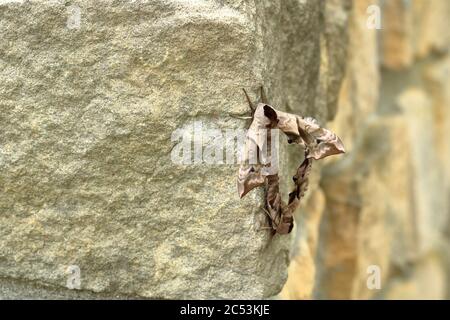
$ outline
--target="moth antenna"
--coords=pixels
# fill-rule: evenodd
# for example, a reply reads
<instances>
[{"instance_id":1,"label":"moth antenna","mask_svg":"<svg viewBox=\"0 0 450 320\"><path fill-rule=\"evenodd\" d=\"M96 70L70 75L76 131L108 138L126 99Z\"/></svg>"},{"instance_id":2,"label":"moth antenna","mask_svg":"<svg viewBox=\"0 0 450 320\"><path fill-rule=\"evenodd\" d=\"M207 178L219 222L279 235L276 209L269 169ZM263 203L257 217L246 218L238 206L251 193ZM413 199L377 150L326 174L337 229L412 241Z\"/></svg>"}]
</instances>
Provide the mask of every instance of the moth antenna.
<instances>
[{"instance_id":1,"label":"moth antenna","mask_svg":"<svg viewBox=\"0 0 450 320\"><path fill-rule=\"evenodd\" d=\"M254 118L250 116L241 116L230 114L228 114L232 117L238 119L245 120L249 120Z\"/></svg>"},{"instance_id":2,"label":"moth antenna","mask_svg":"<svg viewBox=\"0 0 450 320\"><path fill-rule=\"evenodd\" d=\"M242 91L243 90L245 95L250 108L252 113L253 114L255 110L255 108L252 103L250 98L247 93L245 89L243 87Z\"/></svg>"},{"instance_id":3,"label":"moth antenna","mask_svg":"<svg viewBox=\"0 0 450 320\"><path fill-rule=\"evenodd\" d=\"M263 86L261 86L260 89L261 98L261 102L265 104L268 104L267 95L266 97L265 91Z\"/></svg>"}]
</instances>

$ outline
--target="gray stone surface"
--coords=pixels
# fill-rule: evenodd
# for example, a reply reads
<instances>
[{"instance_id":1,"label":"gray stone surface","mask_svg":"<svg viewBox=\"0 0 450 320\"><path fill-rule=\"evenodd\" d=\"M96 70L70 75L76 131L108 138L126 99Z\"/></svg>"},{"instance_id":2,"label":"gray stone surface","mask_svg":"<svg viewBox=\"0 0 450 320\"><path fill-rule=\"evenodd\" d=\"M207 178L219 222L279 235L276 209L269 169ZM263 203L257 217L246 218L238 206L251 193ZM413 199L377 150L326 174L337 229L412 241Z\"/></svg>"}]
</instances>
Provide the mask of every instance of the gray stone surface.
<instances>
[{"instance_id":1,"label":"gray stone surface","mask_svg":"<svg viewBox=\"0 0 450 320\"><path fill-rule=\"evenodd\" d=\"M245 113L247 106L240 88L247 88L255 98L258 85L264 84L274 105L297 113L327 119L327 108L315 109L314 104L320 64L320 2L315 0L295 1L196 1L88 1L0 1L0 298L112 297L179 298L266 298L278 293L285 282L291 237L278 237L271 240L267 232L257 230L266 217L260 209L262 190L239 201L236 189L236 165L176 165L170 161L172 131L196 121L221 129L246 127L245 122L228 117L230 113ZM80 266L81 288L76 293L65 288L68 280L67 268L71 265ZM76 19L78 7L80 15L79 25Z\"/></svg>"}]
</instances>

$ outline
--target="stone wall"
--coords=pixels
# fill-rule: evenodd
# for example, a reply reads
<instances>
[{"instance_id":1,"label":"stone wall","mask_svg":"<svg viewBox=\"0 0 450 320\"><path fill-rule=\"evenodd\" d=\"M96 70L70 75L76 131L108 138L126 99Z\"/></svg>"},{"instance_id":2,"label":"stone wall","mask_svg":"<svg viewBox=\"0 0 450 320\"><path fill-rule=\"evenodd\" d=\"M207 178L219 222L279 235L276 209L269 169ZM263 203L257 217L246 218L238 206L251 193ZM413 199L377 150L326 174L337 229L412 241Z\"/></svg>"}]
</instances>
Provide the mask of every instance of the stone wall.
<instances>
[{"instance_id":1,"label":"stone wall","mask_svg":"<svg viewBox=\"0 0 450 320\"><path fill-rule=\"evenodd\" d=\"M450 149L446 134L450 130L449 30L450 4L445 0L420 1L316 0L104 0L98 1L32 0L0 1L0 298L271 298L443 298L449 297L449 243ZM279 109L316 118L340 135L349 153L314 166L308 194L296 215L297 224L292 235L272 238L264 229L263 190L256 190L240 201L236 188L237 164L174 164L170 158L175 145L171 135L178 129L194 130L194 124L220 130L246 128L248 123L230 116L247 113L247 105L241 89L245 87L256 101L260 84L265 86L271 103ZM282 149L284 191L302 152ZM382 30L368 30L366 8L373 3L382 6ZM382 290L367 290L367 266L379 265L382 277ZM71 271L79 267L80 281L73 287Z\"/></svg>"},{"instance_id":2,"label":"stone wall","mask_svg":"<svg viewBox=\"0 0 450 320\"><path fill-rule=\"evenodd\" d=\"M0 183L0 270L1 296L41 296L183 298L263 298L277 295L286 280L291 237L278 237L271 242L268 232L259 230L266 218L260 208L263 191L259 190L241 201L237 195L236 184L237 165L177 165L171 162L172 134L177 128L190 128L196 120L208 128L226 129L245 128L248 124L229 115L246 113L248 107L241 89L246 87L256 101L256 91L262 83L275 105L289 106L296 112L326 119L327 109L314 109L320 64L320 44L322 3L315 1L154 1L0 1L0 74L1 80ZM66 289L72 266L78 267L81 279L78 291Z\"/></svg>"},{"instance_id":3,"label":"stone wall","mask_svg":"<svg viewBox=\"0 0 450 320\"><path fill-rule=\"evenodd\" d=\"M299 231L297 246L289 271L289 278L281 296L285 298L348 299L445 299L450 298L450 255L449 221L450 177L449 173L450 149L449 135L450 125L450 31L447 24L450 14L450 2L443 0L421 1L382 1L354 0L349 20L348 36L349 40L346 74L340 92L336 117L331 125L344 140L349 151L346 156L329 163L323 168L319 186L313 191L307 204L298 215L305 225ZM382 19L381 30L367 28L368 8L372 4L380 5ZM371 275L371 266L378 266L381 277L381 289L369 289L366 282Z\"/></svg>"}]
</instances>

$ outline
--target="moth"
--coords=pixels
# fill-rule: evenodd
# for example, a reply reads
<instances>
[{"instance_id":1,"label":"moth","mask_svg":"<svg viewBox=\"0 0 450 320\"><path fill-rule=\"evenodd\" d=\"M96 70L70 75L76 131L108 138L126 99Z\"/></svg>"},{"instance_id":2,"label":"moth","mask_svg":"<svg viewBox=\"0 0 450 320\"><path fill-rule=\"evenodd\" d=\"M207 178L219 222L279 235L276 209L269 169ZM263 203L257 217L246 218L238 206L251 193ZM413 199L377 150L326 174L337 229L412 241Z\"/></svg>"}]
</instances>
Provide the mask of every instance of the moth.
<instances>
[{"instance_id":1,"label":"moth","mask_svg":"<svg viewBox=\"0 0 450 320\"><path fill-rule=\"evenodd\" d=\"M313 160L319 160L329 156L345 153L344 145L338 136L326 129L321 127L315 118L303 117L293 114L280 111L268 104L263 87L260 87L260 102L254 105L244 88L243 90L250 108L251 116L246 118L253 120L246 134L245 148L238 174L237 188L240 199L253 189L260 186L265 186L265 201L263 209L268 216L270 225L268 228L272 230L272 234L288 234L292 231L294 224L293 215L308 187L308 178L311 171ZM278 166L269 155L276 153L272 139L271 130L279 130L287 136L287 142L302 147L304 152L304 158L293 177L294 187L289 195L287 203L283 202L279 188L279 174ZM257 161L250 161L252 157Z\"/></svg>"}]
</instances>

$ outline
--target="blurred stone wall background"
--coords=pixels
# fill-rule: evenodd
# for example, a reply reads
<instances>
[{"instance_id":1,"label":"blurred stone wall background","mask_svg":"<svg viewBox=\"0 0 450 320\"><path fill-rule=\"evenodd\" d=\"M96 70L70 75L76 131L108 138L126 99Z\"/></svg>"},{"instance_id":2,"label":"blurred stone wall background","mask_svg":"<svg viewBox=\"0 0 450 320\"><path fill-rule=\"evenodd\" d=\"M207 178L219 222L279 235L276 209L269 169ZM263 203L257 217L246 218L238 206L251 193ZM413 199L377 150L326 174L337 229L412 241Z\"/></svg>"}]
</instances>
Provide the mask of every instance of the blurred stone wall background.
<instances>
[{"instance_id":1,"label":"blurred stone wall background","mask_svg":"<svg viewBox=\"0 0 450 320\"><path fill-rule=\"evenodd\" d=\"M0 298L288 298L292 299L361 298L449 298L449 243L450 149L447 139L450 126L449 31L450 3L446 0L371 0L83 0L0 0ZM190 128L196 120L208 128L229 129L246 128L247 124L228 115L246 113L247 105L240 88L247 88L255 100L260 84L265 86L272 104L280 109L316 118L343 138L348 154L315 165L307 196L296 216L297 225L290 236L272 238L259 228L266 222L262 208L263 190L256 190L240 201L236 189L236 165L176 165L169 159L174 146L171 135L177 128ZM301 158L301 150L282 149L284 192L289 188L290 176ZM368 6L381 7L382 30L367 28ZM381 290L369 290L366 286L369 266L378 266L381 272ZM73 287L70 283L72 267L77 266L82 280Z\"/></svg>"},{"instance_id":2,"label":"blurred stone wall background","mask_svg":"<svg viewBox=\"0 0 450 320\"><path fill-rule=\"evenodd\" d=\"M446 0L390 0L382 1L354 0L350 1L326 1L330 5L352 2L352 9L348 13L348 44L345 76L338 99L336 117L330 124L343 139L349 151L346 156L325 165L322 169L322 177L298 216L303 225L299 228L288 280L280 296L293 299L325 298L332 299L450 299L450 209L449 205L450 193L450 2ZM380 6L382 19L381 30L369 30L366 24L372 4ZM381 289L372 291L367 286L371 265L378 266L381 274ZM328 20L336 20L337 10L326 10Z\"/></svg>"}]
</instances>

